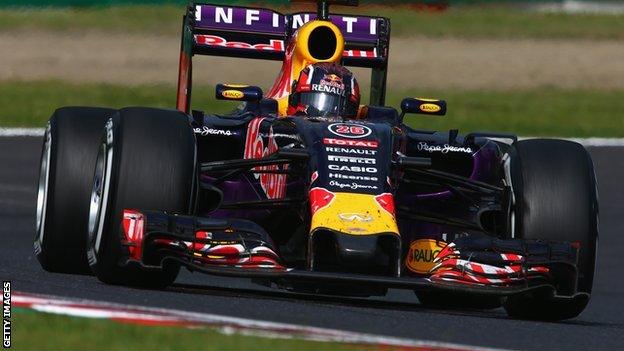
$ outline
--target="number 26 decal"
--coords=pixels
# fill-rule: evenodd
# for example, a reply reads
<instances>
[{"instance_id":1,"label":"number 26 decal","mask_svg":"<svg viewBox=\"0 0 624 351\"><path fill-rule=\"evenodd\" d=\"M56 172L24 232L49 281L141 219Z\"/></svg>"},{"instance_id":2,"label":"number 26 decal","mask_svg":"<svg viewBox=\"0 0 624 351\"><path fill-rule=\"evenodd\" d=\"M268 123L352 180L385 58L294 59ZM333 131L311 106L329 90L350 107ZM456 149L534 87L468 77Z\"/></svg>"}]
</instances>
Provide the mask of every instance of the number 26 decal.
<instances>
[{"instance_id":1,"label":"number 26 decal","mask_svg":"<svg viewBox=\"0 0 624 351\"><path fill-rule=\"evenodd\" d=\"M333 134L346 138L363 138L368 136L372 134L372 130L368 127L364 125L353 124L339 123L335 123L328 126L328 130Z\"/></svg>"}]
</instances>

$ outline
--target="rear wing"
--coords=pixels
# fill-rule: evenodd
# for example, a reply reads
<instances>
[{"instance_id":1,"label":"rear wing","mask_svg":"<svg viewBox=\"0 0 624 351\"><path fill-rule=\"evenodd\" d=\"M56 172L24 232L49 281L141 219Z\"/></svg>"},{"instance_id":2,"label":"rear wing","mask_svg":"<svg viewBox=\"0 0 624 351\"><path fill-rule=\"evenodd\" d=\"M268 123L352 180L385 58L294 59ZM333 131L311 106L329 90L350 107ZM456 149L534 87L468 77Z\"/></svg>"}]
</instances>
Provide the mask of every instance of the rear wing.
<instances>
[{"instance_id":1,"label":"rear wing","mask_svg":"<svg viewBox=\"0 0 624 351\"><path fill-rule=\"evenodd\" d=\"M317 13L307 12L284 14L268 9L260 8L203 4L192 2L184 18L181 54L178 99L178 109L188 112L190 103L192 55L206 55L282 61L285 57L286 47L291 37L300 26L317 18ZM372 72L370 104L382 106L385 104L385 96L390 36L390 20L383 17L377 17L353 15L331 14L330 19L342 32L345 39L345 47L342 63L347 66L371 68Z\"/></svg>"}]
</instances>

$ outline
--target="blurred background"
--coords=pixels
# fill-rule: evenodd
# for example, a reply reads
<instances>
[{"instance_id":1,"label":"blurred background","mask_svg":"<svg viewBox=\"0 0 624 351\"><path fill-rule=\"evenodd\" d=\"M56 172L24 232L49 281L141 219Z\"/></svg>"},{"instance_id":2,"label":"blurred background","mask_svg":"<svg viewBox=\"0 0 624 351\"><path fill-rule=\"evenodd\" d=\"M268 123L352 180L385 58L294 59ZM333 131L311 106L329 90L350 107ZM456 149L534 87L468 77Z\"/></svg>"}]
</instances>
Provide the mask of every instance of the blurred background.
<instances>
[{"instance_id":1,"label":"blurred background","mask_svg":"<svg viewBox=\"0 0 624 351\"><path fill-rule=\"evenodd\" d=\"M361 8L333 7L334 12L372 14L392 18L392 36L389 75L388 104L396 107L404 96L415 96L447 99L450 113L444 118L414 117L408 122L417 128L438 129L459 128L463 131L506 131L525 136L599 137L624 137L624 1L428 1L361 1ZM55 108L65 105L92 105L116 107L138 105L174 107L181 21L187 1L113 0L0 0L0 127L42 127ZM219 82L256 84L266 89L273 83L281 64L276 62L205 57L195 59L194 108L222 112L232 107L226 103L214 101L214 84ZM312 9L304 4L291 5L288 1L207 1L213 3L262 6L285 12ZM369 73L356 69L361 85L367 85Z\"/></svg>"}]
</instances>

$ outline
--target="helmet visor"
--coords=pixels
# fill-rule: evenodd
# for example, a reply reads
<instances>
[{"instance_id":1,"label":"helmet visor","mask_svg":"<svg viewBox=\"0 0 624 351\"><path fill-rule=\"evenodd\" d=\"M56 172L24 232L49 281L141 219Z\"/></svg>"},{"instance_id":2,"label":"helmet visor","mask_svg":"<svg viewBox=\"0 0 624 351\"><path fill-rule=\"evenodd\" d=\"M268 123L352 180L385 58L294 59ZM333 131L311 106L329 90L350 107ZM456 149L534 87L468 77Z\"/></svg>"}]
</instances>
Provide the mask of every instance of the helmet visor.
<instances>
[{"instance_id":1,"label":"helmet visor","mask_svg":"<svg viewBox=\"0 0 624 351\"><path fill-rule=\"evenodd\" d=\"M344 112L343 104L344 100L340 95L317 92L307 92L305 93L301 93L300 100L301 105L307 106L307 115L313 117L340 116Z\"/></svg>"}]
</instances>

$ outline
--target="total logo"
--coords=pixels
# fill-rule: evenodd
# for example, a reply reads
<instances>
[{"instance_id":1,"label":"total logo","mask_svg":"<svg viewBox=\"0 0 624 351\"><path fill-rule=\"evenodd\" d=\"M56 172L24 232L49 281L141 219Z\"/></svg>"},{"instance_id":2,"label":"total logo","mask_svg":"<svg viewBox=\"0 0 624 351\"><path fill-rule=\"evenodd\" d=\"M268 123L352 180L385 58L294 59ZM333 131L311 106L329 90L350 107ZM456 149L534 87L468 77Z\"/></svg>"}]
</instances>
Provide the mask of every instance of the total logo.
<instances>
[{"instance_id":1,"label":"total logo","mask_svg":"<svg viewBox=\"0 0 624 351\"><path fill-rule=\"evenodd\" d=\"M372 129L364 125L355 124L337 123L333 123L328 126L328 130L333 134L342 137L355 139L360 138L364 138L372 134Z\"/></svg>"},{"instance_id":2,"label":"total logo","mask_svg":"<svg viewBox=\"0 0 624 351\"><path fill-rule=\"evenodd\" d=\"M324 138L322 142L326 145L331 145L346 146L357 147L378 148L378 141L368 141L354 140L342 139L328 138Z\"/></svg>"}]
</instances>

